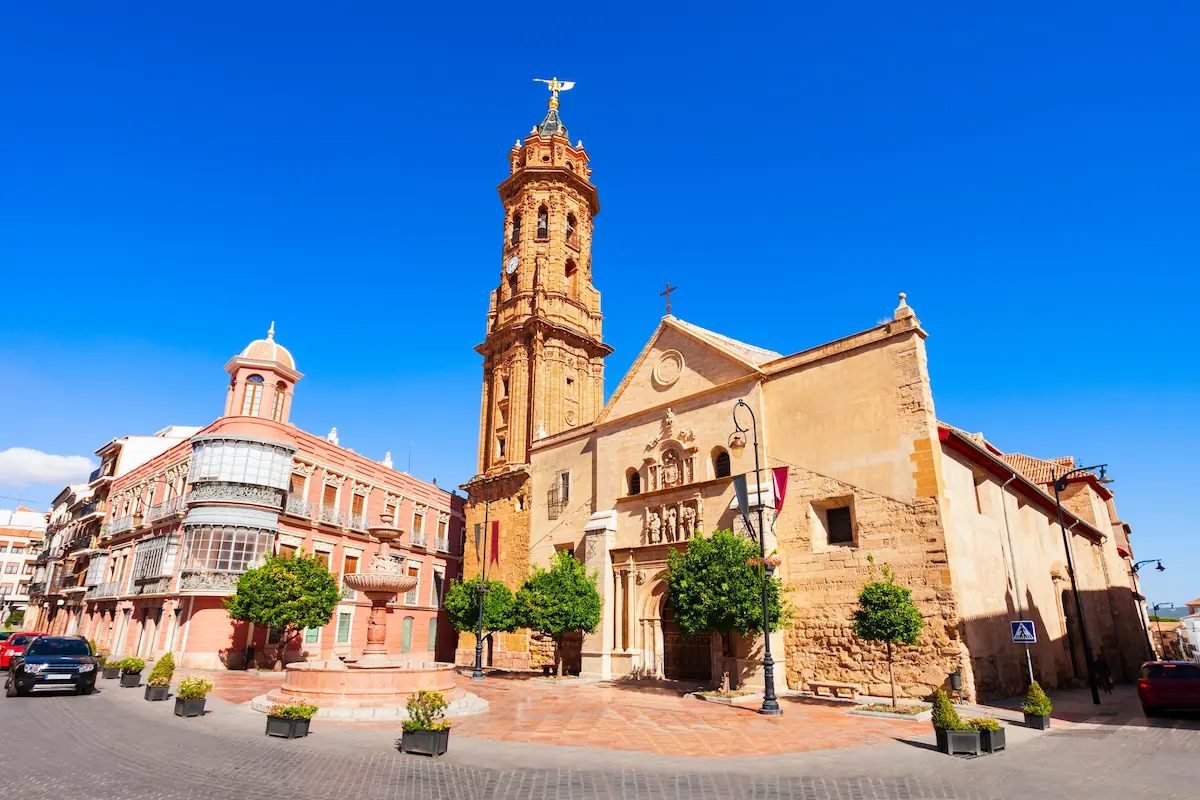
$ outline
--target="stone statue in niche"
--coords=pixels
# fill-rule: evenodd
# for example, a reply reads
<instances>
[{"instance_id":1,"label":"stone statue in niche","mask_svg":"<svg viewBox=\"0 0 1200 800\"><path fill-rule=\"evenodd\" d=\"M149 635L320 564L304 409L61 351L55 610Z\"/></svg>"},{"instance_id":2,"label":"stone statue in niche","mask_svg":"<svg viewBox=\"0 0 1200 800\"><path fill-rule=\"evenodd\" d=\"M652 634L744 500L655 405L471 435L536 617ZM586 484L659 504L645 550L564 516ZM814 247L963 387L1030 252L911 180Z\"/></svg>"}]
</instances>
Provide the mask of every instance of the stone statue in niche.
<instances>
[{"instance_id":1,"label":"stone statue in niche","mask_svg":"<svg viewBox=\"0 0 1200 800\"><path fill-rule=\"evenodd\" d=\"M678 453L674 450L670 449L663 454L662 463L662 484L663 488L670 488L678 485L682 482L682 478L680 460Z\"/></svg>"},{"instance_id":2,"label":"stone statue in niche","mask_svg":"<svg viewBox=\"0 0 1200 800\"><path fill-rule=\"evenodd\" d=\"M681 516L681 538L685 539L689 539L695 534L695 510L689 505L685 504L682 509Z\"/></svg>"},{"instance_id":3,"label":"stone statue in niche","mask_svg":"<svg viewBox=\"0 0 1200 800\"><path fill-rule=\"evenodd\" d=\"M656 544L660 542L661 536L661 520L658 511L651 511L648 522L648 542L651 544Z\"/></svg>"},{"instance_id":4,"label":"stone statue in niche","mask_svg":"<svg viewBox=\"0 0 1200 800\"><path fill-rule=\"evenodd\" d=\"M675 507L667 508L666 515L667 541L672 542L677 541L677 513Z\"/></svg>"}]
</instances>

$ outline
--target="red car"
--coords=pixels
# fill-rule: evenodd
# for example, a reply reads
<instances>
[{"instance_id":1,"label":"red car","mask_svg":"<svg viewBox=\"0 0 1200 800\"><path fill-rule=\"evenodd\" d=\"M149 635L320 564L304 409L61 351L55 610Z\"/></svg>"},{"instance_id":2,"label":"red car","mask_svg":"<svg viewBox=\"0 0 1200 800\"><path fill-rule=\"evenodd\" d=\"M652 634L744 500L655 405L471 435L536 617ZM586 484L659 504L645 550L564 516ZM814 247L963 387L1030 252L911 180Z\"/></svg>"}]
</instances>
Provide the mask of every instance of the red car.
<instances>
[{"instance_id":1,"label":"red car","mask_svg":"<svg viewBox=\"0 0 1200 800\"><path fill-rule=\"evenodd\" d=\"M1143 664L1137 684L1139 697L1146 717L1152 717L1166 709L1185 709L1200 710L1200 665L1191 662L1175 661L1155 661Z\"/></svg>"},{"instance_id":2,"label":"red car","mask_svg":"<svg viewBox=\"0 0 1200 800\"><path fill-rule=\"evenodd\" d=\"M8 670L14 657L22 654L26 646L35 638L47 634L40 632L32 632L23 631L13 633L7 640L0 645L0 668Z\"/></svg>"}]
</instances>

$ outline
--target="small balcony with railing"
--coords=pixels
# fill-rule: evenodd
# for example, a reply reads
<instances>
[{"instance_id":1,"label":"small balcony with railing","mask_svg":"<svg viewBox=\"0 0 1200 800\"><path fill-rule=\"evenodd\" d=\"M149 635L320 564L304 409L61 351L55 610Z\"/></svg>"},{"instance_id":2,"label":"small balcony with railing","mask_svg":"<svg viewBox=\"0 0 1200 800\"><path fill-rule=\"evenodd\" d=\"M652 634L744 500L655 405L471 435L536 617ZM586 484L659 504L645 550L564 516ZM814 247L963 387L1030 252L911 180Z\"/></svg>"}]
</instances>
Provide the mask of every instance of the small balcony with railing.
<instances>
[{"instance_id":1,"label":"small balcony with railing","mask_svg":"<svg viewBox=\"0 0 1200 800\"><path fill-rule=\"evenodd\" d=\"M344 527L345 523L345 514L335 505L322 503L319 508L317 518L318 522L338 527Z\"/></svg>"},{"instance_id":2,"label":"small balcony with railing","mask_svg":"<svg viewBox=\"0 0 1200 800\"><path fill-rule=\"evenodd\" d=\"M288 515L305 519L311 520L313 515L313 503L305 501L302 497L289 495L286 500L284 507L284 513Z\"/></svg>"},{"instance_id":3,"label":"small balcony with railing","mask_svg":"<svg viewBox=\"0 0 1200 800\"><path fill-rule=\"evenodd\" d=\"M116 581L112 581L102 583L89 587L84 599L93 599L112 598L120 595L120 582Z\"/></svg>"},{"instance_id":4,"label":"small balcony with railing","mask_svg":"<svg viewBox=\"0 0 1200 800\"><path fill-rule=\"evenodd\" d=\"M352 529L362 531L366 531L369 525L367 514L359 512L360 513L351 513L349 519L349 527Z\"/></svg>"},{"instance_id":5,"label":"small balcony with railing","mask_svg":"<svg viewBox=\"0 0 1200 800\"><path fill-rule=\"evenodd\" d=\"M47 587L47 582L43 580L29 583L28 590L30 596L37 595L42 595L46 593Z\"/></svg>"},{"instance_id":6,"label":"small balcony with railing","mask_svg":"<svg viewBox=\"0 0 1200 800\"><path fill-rule=\"evenodd\" d=\"M180 495L163 501L150 507L145 517L152 523L155 523L176 516L180 516L186 513L187 509L187 497Z\"/></svg>"},{"instance_id":7,"label":"small balcony with railing","mask_svg":"<svg viewBox=\"0 0 1200 800\"><path fill-rule=\"evenodd\" d=\"M428 536L422 532L412 531L410 534L410 544L415 547L428 547Z\"/></svg>"},{"instance_id":8,"label":"small balcony with railing","mask_svg":"<svg viewBox=\"0 0 1200 800\"><path fill-rule=\"evenodd\" d=\"M112 480L115 469L115 460L106 461L89 475L89 485L94 485L100 482L108 480Z\"/></svg>"},{"instance_id":9,"label":"small balcony with railing","mask_svg":"<svg viewBox=\"0 0 1200 800\"><path fill-rule=\"evenodd\" d=\"M95 517L102 516L105 511L105 504L103 500L92 500L80 507L78 517L79 521L85 521Z\"/></svg>"},{"instance_id":10,"label":"small balcony with railing","mask_svg":"<svg viewBox=\"0 0 1200 800\"><path fill-rule=\"evenodd\" d=\"M128 515L114 520L101 527L100 533L101 537L111 537L134 529L134 515Z\"/></svg>"},{"instance_id":11,"label":"small balcony with railing","mask_svg":"<svg viewBox=\"0 0 1200 800\"><path fill-rule=\"evenodd\" d=\"M435 549L440 552L449 553L450 551L449 540L448 536L445 536L436 538L435 543Z\"/></svg>"}]
</instances>

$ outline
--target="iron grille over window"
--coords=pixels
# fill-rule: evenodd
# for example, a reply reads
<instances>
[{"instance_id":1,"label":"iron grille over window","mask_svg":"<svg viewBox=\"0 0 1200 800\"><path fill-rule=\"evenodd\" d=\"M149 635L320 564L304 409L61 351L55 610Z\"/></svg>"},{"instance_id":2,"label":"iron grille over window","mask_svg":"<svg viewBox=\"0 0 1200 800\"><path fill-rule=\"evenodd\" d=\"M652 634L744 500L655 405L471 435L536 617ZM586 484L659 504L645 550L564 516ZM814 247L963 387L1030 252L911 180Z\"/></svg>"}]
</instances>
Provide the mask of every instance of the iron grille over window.
<instances>
[{"instance_id":1,"label":"iron grille over window","mask_svg":"<svg viewBox=\"0 0 1200 800\"><path fill-rule=\"evenodd\" d=\"M135 558L132 576L134 580L149 578L155 578L170 574L173 567L170 556L178 547L178 536L169 536L158 536L138 542L135 548Z\"/></svg>"}]
</instances>

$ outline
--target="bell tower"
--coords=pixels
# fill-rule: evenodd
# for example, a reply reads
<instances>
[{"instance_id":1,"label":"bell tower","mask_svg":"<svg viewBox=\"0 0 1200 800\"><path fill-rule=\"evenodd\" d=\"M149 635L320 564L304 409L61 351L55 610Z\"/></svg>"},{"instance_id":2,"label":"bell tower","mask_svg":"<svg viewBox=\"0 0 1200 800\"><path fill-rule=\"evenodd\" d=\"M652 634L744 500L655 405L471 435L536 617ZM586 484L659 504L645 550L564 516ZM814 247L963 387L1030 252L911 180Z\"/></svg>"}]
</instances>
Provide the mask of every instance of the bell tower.
<instances>
[{"instance_id":1,"label":"bell tower","mask_svg":"<svg viewBox=\"0 0 1200 800\"><path fill-rule=\"evenodd\" d=\"M599 213L598 194L590 179L589 157L580 140L572 145L559 113L558 94L574 85L556 80L546 81L551 91L548 113L523 140L518 140L508 153L510 175L497 187L504 210L502 238L494 288L490 294L485 340L474 349L483 357L478 474L462 487L467 491L467 545L463 572L469 577L480 573L473 540L475 524L499 522L499 558L487 565L487 578L500 580L514 589L529 575L529 515L537 499L530 496L529 466L531 446L539 440L593 422L604 406L603 360L612 350L601 338L600 294L593 285L591 250L594 217ZM528 646L522 633L506 635L493 652L496 666L528 665ZM474 638L466 635L471 652L458 654L473 659Z\"/></svg>"}]
</instances>

